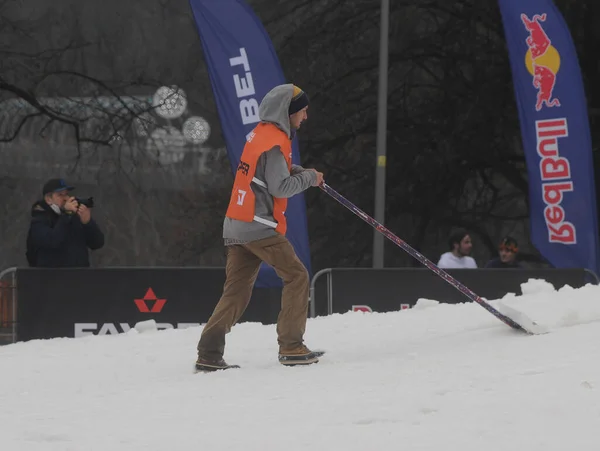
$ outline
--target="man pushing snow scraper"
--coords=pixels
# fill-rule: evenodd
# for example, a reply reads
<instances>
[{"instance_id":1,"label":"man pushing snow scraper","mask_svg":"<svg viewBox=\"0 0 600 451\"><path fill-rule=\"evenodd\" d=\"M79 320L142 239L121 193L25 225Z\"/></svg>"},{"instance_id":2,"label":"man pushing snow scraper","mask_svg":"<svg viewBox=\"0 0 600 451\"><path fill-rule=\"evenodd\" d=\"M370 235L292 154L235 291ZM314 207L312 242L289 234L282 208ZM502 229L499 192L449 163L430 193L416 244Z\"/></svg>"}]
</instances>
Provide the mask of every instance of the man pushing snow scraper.
<instances>
[{"instance_id":1,"label":"man pushing snow scraper","mask_svg":"<svg viewBox=\"0 0 600 451\"><path fill-rule=\"evenodd\" d=\"M242 316L248 304L262 261L271 265L283 282L281 309L277 321L277 331L279 350L278 358L280 363L287 366L305 365L318 362L324 351L312 351L303 343L307 319L309 294L309 275L286 236L287 225L285 214L287 199L313 186L317 186L423 264L470 299L479 304L510 327L529 334L540 333L535 323L514 310L501 312L463 285L327 185L321 172L292 164L292 139L308 116L309 99L304 91L292 84L278 85L266 94L259 107L260 122L248 136L236 173L230 199L223 226L223 236L227 252L226 279L222 295L202 332L198 346L197 371L206 372L239 367L227 364L224 358L225 336Z\"/></svg>"}]
</instances>

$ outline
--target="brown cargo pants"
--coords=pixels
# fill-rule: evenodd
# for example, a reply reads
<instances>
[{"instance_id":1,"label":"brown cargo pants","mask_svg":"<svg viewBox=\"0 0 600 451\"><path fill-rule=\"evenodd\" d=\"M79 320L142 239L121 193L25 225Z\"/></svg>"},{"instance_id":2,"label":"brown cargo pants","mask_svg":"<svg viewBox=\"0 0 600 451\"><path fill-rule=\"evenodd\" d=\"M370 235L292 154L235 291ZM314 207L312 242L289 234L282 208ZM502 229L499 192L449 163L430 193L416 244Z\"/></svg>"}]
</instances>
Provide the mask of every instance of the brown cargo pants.
<instances>
[{"instance_id":1,"label":"brown cargo pants","mask_svg":"<svg viewBox=\"0 0 600 451\"><path fill-rule=\"evenodd\" d=\"M284 236L279 235L241 245L227 246L226 280L221 298L202 332L198 347L199 358L215 362L223 357L225 345L225 336L242 316L250 300L253 287L262 261L272 266L284 283L281 302L281 308L277 322L277 333L280 352L292 351L302 346L307 318L309 295L309 279L307 270L297 256L290 242Z\"/></svg>"}]
</instances>

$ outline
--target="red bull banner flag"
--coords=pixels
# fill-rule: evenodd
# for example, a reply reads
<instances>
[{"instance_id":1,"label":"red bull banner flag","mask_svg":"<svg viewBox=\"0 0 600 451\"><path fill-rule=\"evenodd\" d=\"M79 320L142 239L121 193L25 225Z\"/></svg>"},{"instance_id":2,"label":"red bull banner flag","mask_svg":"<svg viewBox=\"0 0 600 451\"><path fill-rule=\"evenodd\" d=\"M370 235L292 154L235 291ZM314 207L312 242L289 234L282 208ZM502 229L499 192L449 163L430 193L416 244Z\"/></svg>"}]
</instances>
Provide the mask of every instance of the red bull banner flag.
<instances>
[{"instance_id":1,"label":"red bull banner flag","mask_svg":"<svg viewBox=\"0 0 600 451\"><path fill-rule=\"evenodd\" d=\"M261 100L276 85L287 83L271 41L260 21L244 0L190 0L190 4L200 37L206 64L228 153L231 169L234 174L238 167L246 139L260 120L258 111ZM289 199L285 214L287 218L287 236L310 275L311 271L305 200L303 195L299 194ZM283 284L270 266L262 265L256 283L256 287L262 288L279 287ZM292 144L292 160L294 164L300 164L300 156L296 138Z\"/></svg>"},{"instance_id":2,"label":"red bull banner flag","mask_svg":"<svg viewBox=\"0 0 600 451\"><path fill-rule=\"evenodd\" d=\"M524 151L528 170L531 232L532 242L544 257L556 268L586 268L598 274L599 254L595 187L590 133L585 95L577 55L566 23L558 10L551 0L499 0L510 59Z\"/></svg>"}]
</instances>

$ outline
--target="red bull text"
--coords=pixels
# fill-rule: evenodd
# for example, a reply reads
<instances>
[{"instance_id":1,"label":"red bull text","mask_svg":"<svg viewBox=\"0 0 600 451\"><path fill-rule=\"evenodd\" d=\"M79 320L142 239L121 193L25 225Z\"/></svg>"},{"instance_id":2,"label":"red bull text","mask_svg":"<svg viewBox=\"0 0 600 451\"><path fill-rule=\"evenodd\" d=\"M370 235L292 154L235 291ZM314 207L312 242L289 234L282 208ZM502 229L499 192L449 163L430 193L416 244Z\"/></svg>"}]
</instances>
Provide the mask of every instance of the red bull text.
<instances>
[{"instance_id":1,"label":"red bull text","mask_svg":"<svg viewBox=\"0 0 600 451\"><path fill-rule=\"evenodd\" d=\"M549 242L568 244L576 244L576 228L571 222L567 221L565 210L561 205L563 200L563 193L574 191L569 160L559 154L559 138L564 138L568 136L568 129L566 117L561 119L540 120L536 122L537 152L540 157L540 173L542 184L542 193L544 202L546 206L544 210L544 217L548 232Z\"/></svg>"}]
</instances>

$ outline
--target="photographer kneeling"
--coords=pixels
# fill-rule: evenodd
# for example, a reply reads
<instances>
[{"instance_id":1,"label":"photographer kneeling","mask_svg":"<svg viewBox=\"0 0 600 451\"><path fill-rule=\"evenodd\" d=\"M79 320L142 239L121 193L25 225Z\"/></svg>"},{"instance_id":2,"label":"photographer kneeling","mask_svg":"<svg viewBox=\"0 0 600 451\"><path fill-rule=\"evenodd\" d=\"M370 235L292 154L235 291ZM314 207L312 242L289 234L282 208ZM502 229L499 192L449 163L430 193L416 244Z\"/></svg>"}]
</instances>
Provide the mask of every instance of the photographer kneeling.
<instances>
[{"instance_id":1,"label":"photographer kneeling","mask_svg":"<svg viewBox=\"0 0 600 451\"><path fill-rule=\"evenodd\" d=\"M92 198L85 200L79 200L69 194L74 188L61 179L51 179L43 187L43 199L36 202L33 206L31 212L31 222L27 240L27 260L31 267L90 267L88 248L94 250L102 248L104 244L104 235L95 221L91 217Z\"/></svg>"}]
</instances>

